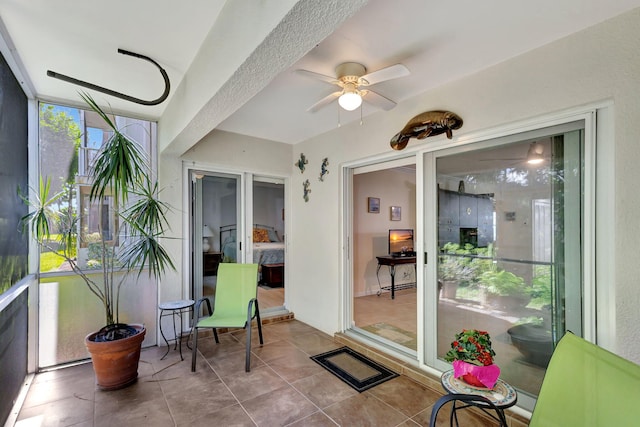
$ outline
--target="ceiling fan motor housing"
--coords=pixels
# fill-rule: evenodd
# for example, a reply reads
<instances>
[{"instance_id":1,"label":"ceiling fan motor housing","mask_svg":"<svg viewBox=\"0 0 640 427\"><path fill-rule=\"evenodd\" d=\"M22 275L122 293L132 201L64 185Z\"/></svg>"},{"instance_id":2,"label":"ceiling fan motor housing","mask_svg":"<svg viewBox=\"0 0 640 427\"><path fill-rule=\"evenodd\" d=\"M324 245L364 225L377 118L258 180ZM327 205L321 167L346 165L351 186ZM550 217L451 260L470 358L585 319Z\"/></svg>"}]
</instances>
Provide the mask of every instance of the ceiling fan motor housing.
<instances>
[{"instance_id":1,"label":"ceiling fan motor housing","mask_svg":"<svg viewBox=\"0 0 640 427\"><path fill-rule=\"evenodd\" d=\"M335 68L337 78L342 81L346 81L350 80L357 81L359 77L365 75L366 69L362 64L351 62L347 62L339 65Z\"/></svg>"}]
</instances>

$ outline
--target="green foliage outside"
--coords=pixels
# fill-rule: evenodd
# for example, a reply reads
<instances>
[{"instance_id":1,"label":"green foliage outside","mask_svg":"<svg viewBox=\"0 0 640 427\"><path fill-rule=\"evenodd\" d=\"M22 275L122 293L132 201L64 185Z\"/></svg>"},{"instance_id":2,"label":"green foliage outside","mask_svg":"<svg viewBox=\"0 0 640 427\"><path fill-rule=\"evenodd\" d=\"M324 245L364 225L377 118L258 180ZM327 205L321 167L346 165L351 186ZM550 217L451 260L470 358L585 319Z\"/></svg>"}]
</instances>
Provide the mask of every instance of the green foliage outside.
<instances>
[{"instance_id":1,"label":"green foliage outside","mask_svg":"<svg viewBox=\"0 0 640 427\"><path fill-rule=\"evenodd\" d=\"M552 272L551 266L543 265L534 265L533 276L531 283L527 283L524 278L517 275L498 266L494 261L495 253L492 245L485 248L477 248L470 244L462 245L450 242L443 246L438 265L439 279L443 281L450 280L458 282L459 287L456 294L461 298L471 300L480 300L482 290L488 294L504 296L531 297L529 307L539 309L547 309L551 306Z\"/></svg>"},{"instance_id":2,"label":"green foliage outside","mask_svg":"<svg viewBox=\"0 0 640 427\"><path fill-rule=\"evenodd\" d=\"M73 117L62 110L56 111L54 106L42 103L40 107L39 126L41 151L44 158L42 174L51 177L51 193L57 194L54 202L49 205L48 209L55 220L50 222L50 238L45 243L50 249L40 255L40 272L56 271L65 260L59 256L65 249L71 257L76 257L77 223L75 179L78 172L78 154L82 139L81 129Z\"/></svg>"}]
</instances>

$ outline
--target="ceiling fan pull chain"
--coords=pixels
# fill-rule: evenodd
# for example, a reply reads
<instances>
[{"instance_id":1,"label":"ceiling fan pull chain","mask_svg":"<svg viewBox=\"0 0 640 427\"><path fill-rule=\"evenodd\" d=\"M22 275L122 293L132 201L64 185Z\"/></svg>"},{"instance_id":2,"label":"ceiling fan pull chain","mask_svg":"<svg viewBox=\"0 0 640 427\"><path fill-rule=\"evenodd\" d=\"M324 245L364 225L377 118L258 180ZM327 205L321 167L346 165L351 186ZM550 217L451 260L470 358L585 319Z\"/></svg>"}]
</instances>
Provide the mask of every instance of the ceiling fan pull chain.
<instances>
[{"instance_id":1,"label":"ceiling fan pull chain","mask_svg":"<svg viewBox=\"0 0 640 427\"><path fill-rule=\"evenodd\" d=\"M143 105L152 106L160 104L168 97L170 90L170 83L169 78L165 70L155 61L147 56L132 52L122 49L118 49L118 53L131 56L151 62L158 68L164 80L165 86L164 92L162 94L159 98L150 101L137 98L90 83L48 70L46 75L77 85L100 92L128 101Z\"/></svg>"}]
</instances>

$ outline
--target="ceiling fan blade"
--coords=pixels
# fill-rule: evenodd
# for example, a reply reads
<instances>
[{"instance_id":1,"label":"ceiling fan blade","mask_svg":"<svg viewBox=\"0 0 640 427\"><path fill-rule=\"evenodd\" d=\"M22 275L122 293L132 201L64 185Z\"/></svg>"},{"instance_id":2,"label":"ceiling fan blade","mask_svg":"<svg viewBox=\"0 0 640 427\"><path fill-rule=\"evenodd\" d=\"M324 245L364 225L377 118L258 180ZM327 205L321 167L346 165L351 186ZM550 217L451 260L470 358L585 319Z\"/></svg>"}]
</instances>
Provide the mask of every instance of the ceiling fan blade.
<instances>
[{"instance_id":1,"label":"ceiling fan blade","mask_svg":"<svg viewBox=\"0 0 640 427\"><path fill-rule=\"evenodd\" d=\"M310 71L301 69L298 69L294 71L297 74L318 80L328 83L333 84L338 84L338 80L334 77L328 76Z\"/></svg>"},{"instance_id":2,"label":"ceiling fan blade","mask_svg":"<svg viewBox=\"0 0 640 427\"><path fill-rule=\"evenodd\" d=\"M363 86L372 85L385 81L406 76L410 74L410 72L407 67L402 64L396 64L373 72L362 76L359 78L358 83Z\"/></svg>"},{"instance_id":3,"label":"ceiling fan blade","mask_svg":"<svg viewBox=\"0 0 640 427\"><path fill-rule=\"evenodd\" d=\"M367 94L362 98L367 102L376 107L387 111L392 109L396 106L395 102L385 97L374 91L368 90Z\"/></svg>"},{"instance_id":4,"label":"ceiling fan blade","mask_svg":"<svg viewBox=\"0 0 640 427\"><path fill-rule=\"evenodd\" d=\"M332 101L336 99L341 95L342 91L337 91L323 98L319 101L317 102L307 109L307 112L315 112L332 102Z\"/></svg>"}]
</instances>

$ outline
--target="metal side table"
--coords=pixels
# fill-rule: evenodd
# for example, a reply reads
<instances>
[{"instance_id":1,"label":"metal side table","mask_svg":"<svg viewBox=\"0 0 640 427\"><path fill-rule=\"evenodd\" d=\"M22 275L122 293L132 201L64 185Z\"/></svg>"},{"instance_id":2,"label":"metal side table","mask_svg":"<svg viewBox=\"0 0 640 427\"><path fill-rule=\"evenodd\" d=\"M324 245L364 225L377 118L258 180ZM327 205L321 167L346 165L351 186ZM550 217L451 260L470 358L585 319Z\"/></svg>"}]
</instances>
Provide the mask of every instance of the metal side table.
<instances>
[{"instance_id":1,"label":"metal side table","mask_svg":"<svg viewBox=\"0 0 640 427\"><path fill-rule=\"evenodd\" d=\"M490 400L498 409L498 413L499 419L497 419L491 414L484 410L488 405L483 406L480 404L470 404L459 406L454 405L451 414L450 424L458 425L456 411L471 406L476 406L493 418L500 422L500 426L507 426L504 410L505 409L515 405L517 401L517 392L513 387L503 380L499 378L493 389L475 387L468 384L461 379L454 378L454 373L452 369L443 373L441 377L441 383L445 391L450 394L472 394L481 396Z\"/></svg>"},{"instance_id":2,"label":"metal side table","mask_svg":"<svg viewBox=\"0 0 640 427\"><path fill-rule=\"evenodd\" d=\"M176 301L170 301L161 303L157 306L160 310L159 322L160 332L167 346L167 351L160 360L162 360L167 356L170 350L169 343L162 329L162 318L168 316L172 316L175 341L174 350L179 349L181 360L184 360L182 353L182 336L183 326L182 315L193 310L194 304L194 300L180 300ZM179 335L176 327L176 317L178 317L180 321ZM187 339L187 347L190 348L189 344Z\"/></svg>"}]
</instances>

